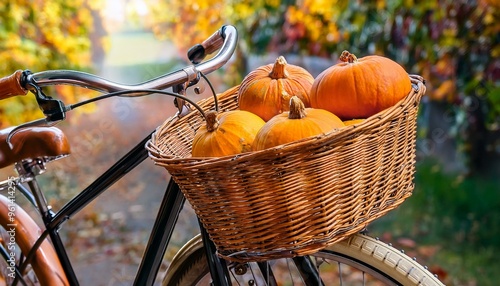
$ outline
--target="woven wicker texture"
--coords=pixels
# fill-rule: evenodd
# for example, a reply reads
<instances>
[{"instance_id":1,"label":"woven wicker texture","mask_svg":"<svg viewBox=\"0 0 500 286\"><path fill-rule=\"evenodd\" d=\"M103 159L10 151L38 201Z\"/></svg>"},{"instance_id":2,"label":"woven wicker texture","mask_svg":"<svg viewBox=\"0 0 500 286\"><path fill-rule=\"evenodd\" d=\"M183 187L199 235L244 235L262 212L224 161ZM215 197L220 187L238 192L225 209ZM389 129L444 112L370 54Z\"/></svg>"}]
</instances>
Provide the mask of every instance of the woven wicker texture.
<instances>
[{"instance_id":1,"label":"woven wicker texture","mask_svg":"<svg viewBox=\"0 0 500 286\"><path fill-rule=\"evenodd\" d=\"M420 76L411 76L414 88L404 99L394 106L371 117L359 124L345 127L328 133L257 152L216 158L192 158L190 154L192 140L196 131L204 121L199 112L194 111L182 118L172 117L158 128L147 145L151 158L159 165L165 167L178 184L216 245L219 255L233 261L259 261L268 259L310 254L363 229L367 224L400 205L412 193L415 163L416 121L419 102L426 89ZM237 86L217 96L220 110L237 109ZM204 100L199 103L204 110L214 109L213 98Z\"/></svg>"}]
</instances>

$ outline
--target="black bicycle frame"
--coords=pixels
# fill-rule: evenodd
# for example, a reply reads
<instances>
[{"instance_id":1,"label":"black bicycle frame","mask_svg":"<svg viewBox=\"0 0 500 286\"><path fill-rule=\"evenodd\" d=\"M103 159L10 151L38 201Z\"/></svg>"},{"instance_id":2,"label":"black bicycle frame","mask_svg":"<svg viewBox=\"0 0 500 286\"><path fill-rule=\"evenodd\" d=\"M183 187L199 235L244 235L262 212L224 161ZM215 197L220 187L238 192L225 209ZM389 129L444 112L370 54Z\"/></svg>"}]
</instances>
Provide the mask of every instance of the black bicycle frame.
<instances>
[{"instance_id":1,"label":"black bicycle frame","mask_svg":"<svg viewBox=\"0 0 500 286\"><path fill-rule=\"evenodd\" d=\"M42 212L42 217L46 229L39 239L41 240L45 239L48 233L70 284L71 285L80 285L71 264L63 243L59 234L59 229L63 223L95 199L116 182L146 159L148 155L145 145L150 138L150 134L86 188L63 206L58 212L54 213L50 211ZM185 199L178 186L173 180L170 180L165 193L155 222L140 266L137 273L134 285L152 285L159 269L167 246L172 234L180 212L184 204ZM35 181L29 185L32 190L39 188Z\"/></svg>"}]
</instances>

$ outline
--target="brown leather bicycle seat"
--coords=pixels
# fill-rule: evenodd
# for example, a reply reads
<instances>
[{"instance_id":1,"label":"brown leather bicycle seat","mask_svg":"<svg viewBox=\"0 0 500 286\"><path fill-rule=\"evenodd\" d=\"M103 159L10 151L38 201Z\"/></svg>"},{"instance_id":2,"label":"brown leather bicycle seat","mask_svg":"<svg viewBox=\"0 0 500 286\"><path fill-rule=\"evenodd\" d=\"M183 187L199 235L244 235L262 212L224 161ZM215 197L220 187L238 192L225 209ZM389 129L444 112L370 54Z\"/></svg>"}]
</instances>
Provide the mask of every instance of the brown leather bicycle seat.
<instances>
[{"instance_id":1,"label":"brown leather bicycle seat","mask_svg":"<svg viewBox=\"0 0 500 286\"><path fill-rule=\"evenodd\" d=\"M70 147L67 139L64 133L59 129L55 127L31 127L19 130L12 138L11 142L13 146L12 150L6 142L6 140L10 132L14 127L0 130L0 169L28 158L53 157L64 155L68 155L70 152Z\"/></svg>"}]
</instances>

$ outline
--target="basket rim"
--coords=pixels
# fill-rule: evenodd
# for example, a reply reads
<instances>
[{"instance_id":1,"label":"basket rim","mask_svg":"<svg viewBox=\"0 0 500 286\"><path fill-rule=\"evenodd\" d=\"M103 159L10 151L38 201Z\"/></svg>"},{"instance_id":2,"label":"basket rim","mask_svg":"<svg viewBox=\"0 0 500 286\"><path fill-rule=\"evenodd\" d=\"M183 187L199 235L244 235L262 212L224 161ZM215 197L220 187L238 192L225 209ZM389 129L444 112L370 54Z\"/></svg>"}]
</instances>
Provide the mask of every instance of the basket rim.
<instances>
[{"instance_id":1,"label":"basket rim","mask_svg":"<svg viewBox=\"0 0 500 286\"><path fill-rule=\"evenodd\" d=\"M394 105L371 116L359 123L340 128L336 128L326 133L320 134L262 150L256 151L250 151L234 155L230 155L218 157L186 157L174 156L164 153L156 144L157 140L172 125L181 120L187 121L192 116L196 116L196 110L192 111L181 118L174 116L169 118L153 132L145 147L148 150L149 156L156 163L180 163L192 166L199 164L206 164L240 160L250 160L255 157L263 156L263 154L273 154L285 152L295 148L297 145L309 143L315 141L320 145L323 141L334 140L351 135L367 126L377 123L381 123L391 119L392 115L397 114L403 109L408 106L419 102L426 90L424 79L420 76L416 75L410 75L412 84L412 88L408 95ZM230 95L237 91L238 86L235 86L220 94L221 97ZM200 106L210 102L214 98L207 98L200 101Z\"/></svg>"}]
</instances>

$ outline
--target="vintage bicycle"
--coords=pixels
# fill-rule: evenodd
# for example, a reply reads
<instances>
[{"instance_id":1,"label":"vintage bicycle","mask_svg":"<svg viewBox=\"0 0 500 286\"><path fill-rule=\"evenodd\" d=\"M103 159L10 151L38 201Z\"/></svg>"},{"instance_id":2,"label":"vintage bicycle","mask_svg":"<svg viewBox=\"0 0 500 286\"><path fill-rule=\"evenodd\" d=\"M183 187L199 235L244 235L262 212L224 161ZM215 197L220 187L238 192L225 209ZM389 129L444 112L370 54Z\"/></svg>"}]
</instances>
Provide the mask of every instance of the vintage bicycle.
<instances>
[{"instance_id":1,"label":"vintage bicycle","mask_svg":"<svg viewBox=\"0 0 500 286\"><path fill-rule=\"evenodd\" d=\"M169 166L173 160L164 157L162 148L182 150L166 140L182 141L184 127L192 134L197 121L203 120L203 111L214 108L227 109L234 108L234 89L198 103L183 95L186 89L195 86L206 75L220 68L230 59L237 46L237 30L232 26L228 25L221 28L205 41L189 50L188 57L192 64L184 68L136 85L118 84L92 74L69 70L58 70L35 72L24 70L0 79L0 99L32 93L44 114L45 118L0 131L0 169L14 165L19 176L0 182L0 206L1 242L0 252L2 256L0 285L79 285L78 274L74 270L59 232L64 223L121 178L150 156L160 165ZM345 285L442 285L438 278L413 259L389 245L362 233L365 226L380 215L372 211L361 210L363 216L358 224L359 213L345 219L350 223L333 229L327 226L318 230L317 223L301 219L305 217L328 217L328 222L344 220L343 215L330 215L321 208L334 199L337 206L346 203L345 199L332 194L332 198L324 201L319 197L314 198L321 206L311 206L312 214L301 210L292 218L283 218L276 211L277 204L250 201L244 203L245 214L226 213L220 218L219 213L239 207L241 197L231 202L231 197L224 197L225 190L208 179L204 181L202 172L216 181L221 181L195 163L188 163L188 171L202 180L192 180L181 175L187 173L172 167L172 177L167 186L140 265L136 273L134 285L153 285L160 274L165 285ZM145 138L93 182L57 211L49 205L36 178L46 171L51 161L69 156L70 148L65 134L53 125L65 119L66 113L86 104L114 96L135 97L158 93L174 96L178 112ZM171 261L166 273L158 273L186 197L193 200L200 223L200 234L184 245ZM42 87L61 84L73 85L102 92L101 96L76 103L66 104L45 94ZM411 186L402 187L392 182L387 182L393 188L409 188L400 198L393 193L387 198L377 195L372 199L365 197L346 201L351 205L370 205L376 210L394 208L410 194ZM14 190L26 197L37 210L44 225L40 226L11 198ZM417 97L417 102L402 105L418 106L418 98L425 90L422 80L416 76L411 97ZM259 181L258 176L233 168L238 173L227 175L247 181ZM212 197L204 206L196 203L196 198L189 190ZM403 164L398 171L412 176L412 164ZM226 164L247 158L243 154L221 164ZM242 226L257 230L257 234L238 230ZM288 224L291 220L292 225L280 231L276 226ZM357 137L355 131L347 131L350 138ZM205 57L218 51L211 59L203 61ZM282 177L287 170L282 168L278 177ZM271 205L262 212L261 204ZM225 225L213 224L212 220L223 222ZM285 237L288 232L294 232L294 237ZM187 165L177 162L181 169ZM195 186L185 185L186 180ZM351 180L361 179L355 175ZM294 201L288 196L285 201ZM265 222L255 223L263 218Z\"/></svg>"}]
</instances>

